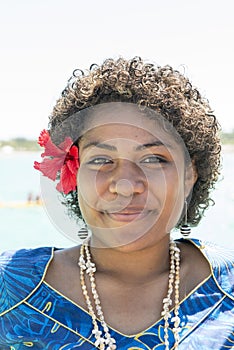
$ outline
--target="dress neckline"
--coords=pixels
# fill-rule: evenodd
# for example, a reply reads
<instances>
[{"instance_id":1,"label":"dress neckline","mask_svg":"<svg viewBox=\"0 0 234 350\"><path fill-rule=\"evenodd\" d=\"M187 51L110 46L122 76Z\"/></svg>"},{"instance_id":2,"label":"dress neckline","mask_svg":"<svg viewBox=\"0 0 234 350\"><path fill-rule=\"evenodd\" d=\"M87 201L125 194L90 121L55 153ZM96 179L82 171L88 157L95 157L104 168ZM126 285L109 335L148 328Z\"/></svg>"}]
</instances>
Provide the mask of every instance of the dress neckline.
<instances>
[{"instance_id":1,"label":"dress neckline","mask_svg":"<svg viewBox=\"0 0 234 350\"><path fill-rule=\"evenodd\" d=\"M42 284L46 286L46 288L53 292L54 297L56 297L61 298L65 300L73 306L77 308L83 313L84 313L90 317L90 322L92 322L90 313L84 308L80 305L72 300L68 297L52 286L47 282L43 280ZM113 329L111 330L125 337L132 338L136 337L139 334L143 334L153 328L158 324L159 324L163 321L163 317L161 317L152 324L145 329L141 331L131 335L125 334L108 324L108 328ZM188 295L182 299L179 303L180 307L194 294L211 279L212 279L212 274L208 274L210 275L208 276L193 288ZM173 312L174 308L172 308L169 312ZM101 322L99 318L97 316L97 321Z\"/></svg>"}]
</instances>

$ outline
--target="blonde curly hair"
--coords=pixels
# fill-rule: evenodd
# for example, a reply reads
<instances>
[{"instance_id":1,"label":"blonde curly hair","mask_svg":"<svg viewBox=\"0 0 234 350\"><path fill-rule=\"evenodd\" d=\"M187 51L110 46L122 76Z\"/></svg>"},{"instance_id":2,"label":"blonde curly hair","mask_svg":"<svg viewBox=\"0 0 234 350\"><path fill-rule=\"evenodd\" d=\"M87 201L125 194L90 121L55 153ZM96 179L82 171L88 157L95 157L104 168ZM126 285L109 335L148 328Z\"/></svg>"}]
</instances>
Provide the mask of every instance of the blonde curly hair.
<instances>
[{"instance_id":1,"label":"blonde curly hair","mask_svg":"<svg viewBox=\"0 0 234 350\"><path fill-rule=\"evenodd\" d=\"M143 61L139 56L129 60L122 58L105 60L101 66L92 65L86 73L80 70L75 70L72 77L57 102L50 117L49 129L52 134L56 128L56 133L60 132L60 139L72 134L74 127L69 121L69 117L86 108L107 102L127 102L148 107L156 111L170 122L182 138L197 171L198 177L193 189L192 196L188 208L188 222L192 225L197 225L201 219L205 209L215 202L210 197L210 192L214 187L220 172L220 148L219 125L206 99L201 96L199 92L183 74L168 65L161 67ZM76 217L82 218L77 197L77 192L73 191L67 195L63 195L63 203L67 205L69 212L75 214ZM62 128L58 131L61 124Z\"/></svg>"}]
</instances>

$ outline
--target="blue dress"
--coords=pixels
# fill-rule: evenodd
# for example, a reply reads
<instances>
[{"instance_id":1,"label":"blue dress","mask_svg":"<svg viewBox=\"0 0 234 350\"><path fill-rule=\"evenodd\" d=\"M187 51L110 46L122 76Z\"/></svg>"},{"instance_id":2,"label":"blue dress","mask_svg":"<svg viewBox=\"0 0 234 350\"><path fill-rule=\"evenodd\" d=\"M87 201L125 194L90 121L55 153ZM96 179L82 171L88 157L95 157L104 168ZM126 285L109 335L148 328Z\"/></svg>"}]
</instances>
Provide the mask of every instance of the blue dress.
<instances>
[{"instance_id":1,"label":"blue dress","mask_svg":"<svg viewBox=\"0 0 234 350\"><path fill-rule=\"evenodd\" d=\"M53 257L53 248L44 247L35 249L4 253L0 258L0 350L7 350L45 349L58 350L82 349L86 350L95 349L95 341L92 331L92 322L89 313L54 289L44 281L46 271ZM231 253L223 248L219 248L210 243L204 243L198 240L188 240L200 250L209 262L211 269L211 274L190 293L180 304L181 331L179 350L221 350L234 349L234 315L233 311L234 301L233 291L234 267ZM163 325L164 321L160 319L146 330L130 336L119 332L110 327L110 334L116 339L117 349L130 350L148 349L165 350ZM174 338L172 330L169 328L170 349L173 349Z\"/></svg>"}]
</instances>

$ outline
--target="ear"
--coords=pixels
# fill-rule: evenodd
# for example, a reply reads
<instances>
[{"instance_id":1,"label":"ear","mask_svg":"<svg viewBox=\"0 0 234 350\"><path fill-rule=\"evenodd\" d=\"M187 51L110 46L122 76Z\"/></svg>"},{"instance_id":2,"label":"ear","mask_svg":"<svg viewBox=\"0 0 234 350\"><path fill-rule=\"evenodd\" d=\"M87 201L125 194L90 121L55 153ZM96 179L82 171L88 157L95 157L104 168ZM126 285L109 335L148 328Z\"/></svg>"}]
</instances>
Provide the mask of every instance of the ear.
<instances>
[{"instance_id":1,"label":"ear","mask_svg":"<svg viewBox=\"0 0 234 350\"><path fill-rule=\"evenodd\" d=\"M192 160L192 161L185 169L185 200L190 195L193 188L198 178L198 175L194 160Z\"/></svg>"}]
</instances>

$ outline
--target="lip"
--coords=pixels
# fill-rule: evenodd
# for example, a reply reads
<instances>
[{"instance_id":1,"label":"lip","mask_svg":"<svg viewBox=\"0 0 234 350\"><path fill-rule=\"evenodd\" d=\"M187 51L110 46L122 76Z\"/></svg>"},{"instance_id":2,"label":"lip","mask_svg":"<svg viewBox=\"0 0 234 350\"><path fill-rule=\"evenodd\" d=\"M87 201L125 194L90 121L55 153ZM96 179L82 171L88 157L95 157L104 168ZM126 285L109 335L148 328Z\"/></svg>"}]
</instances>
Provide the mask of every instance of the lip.
<instances>
[{"instance_id":1,"label":"lip","mask_svg":"<svg viewBox=\"0 0 234 350\"><path fill-rule=\"evenodd\" d=\"M126 211L116 212L106 212L106 213L112 220L122 222L129 222L137 220L140 220L146 217L150 212L151 211L133 210L135 211L130 210L128 211L124 210Z\"/></svg>"}]
</instances>

